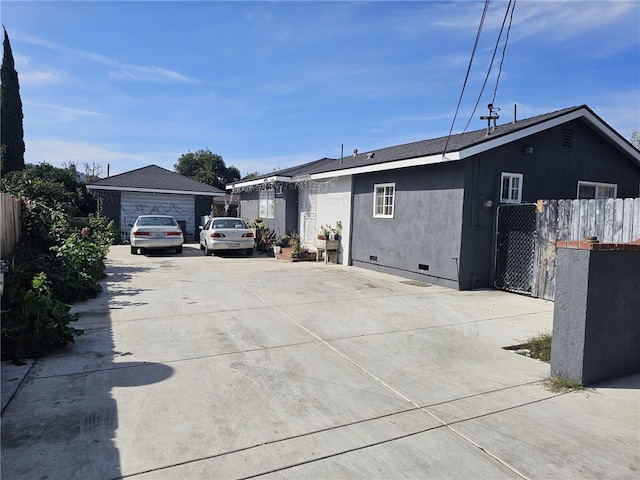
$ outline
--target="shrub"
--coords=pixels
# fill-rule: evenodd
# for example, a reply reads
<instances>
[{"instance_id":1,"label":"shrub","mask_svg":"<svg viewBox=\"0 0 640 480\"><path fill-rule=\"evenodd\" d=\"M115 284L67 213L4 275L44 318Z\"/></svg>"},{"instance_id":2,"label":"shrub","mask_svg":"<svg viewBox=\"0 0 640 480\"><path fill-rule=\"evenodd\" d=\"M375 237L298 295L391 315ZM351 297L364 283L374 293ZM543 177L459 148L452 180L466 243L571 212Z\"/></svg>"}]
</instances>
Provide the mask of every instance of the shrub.
<instances>
[{"instance_id":1,"label":"shrub","mask_svg":"<svg viewBox=\"0 0 640 480\"><path fill-rule=\"evenodd\" d=\"M78 314L69 314L70 306L52 297L50 293L50 283L44 273L39 273L32 278L32 289L16 288L10 289L8 297L8 309L2 313L2 359L11 358L15 360L22 358L35 358L59 348L63 347L74 340L74 336L79 335L83 332L68 325L78 319Z\"/></svg>"},{"instance_id":2,"label":"shrub","mask_svg":"<svg viewBox=\"0 0 640 480\"><path fill-rule=\"evenodd\" d=\"M2 358L38 357L74 341L74 336L79 335L83 332L68 325L78 319L77 315L69 313L72 303L97 296L102 289L99 280L105 277L104 259L116 235L113 223L98 217L89 217L88 226L81 228L72 228L68 217L63 208L51 208L39 202L25 201L23 241L7 259L8 272L5 276L5 293L2 298Z\"/></svg>"}]
</instances>

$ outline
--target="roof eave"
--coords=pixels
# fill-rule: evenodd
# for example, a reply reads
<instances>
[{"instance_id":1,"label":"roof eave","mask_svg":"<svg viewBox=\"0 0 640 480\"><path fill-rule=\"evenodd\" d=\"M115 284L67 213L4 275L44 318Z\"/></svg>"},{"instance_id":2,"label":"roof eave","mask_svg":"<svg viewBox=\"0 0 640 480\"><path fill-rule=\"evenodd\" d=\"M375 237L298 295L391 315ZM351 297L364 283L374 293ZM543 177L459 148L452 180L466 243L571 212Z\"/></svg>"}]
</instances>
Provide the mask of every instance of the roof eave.
<instances>
[{"instance_id":1,"label":"roof eave","mask_svg":"<svg viewBox=\"0 0 640 480\"><path fill-rule=\"evenodd\" d=\"M460 160L459 152L447 152L444 156L442 153L400 160L397 160L381 163L324 172L319 173L308 176L300 177L299 182L307 179L318 180L328 178L367 173L419 166Z\"/></svg>"},{"instance_id":2,"label":"roof eave","mask_svg":"<svg viewBox=\"0 0 640 480\"><path fill-rule=\"evenodd\" d=\"M226 190L232 190L238 188L248 187L256 185L266 184L279 182L282 183L289 183L292 181L291 177L285 176L274 175L274 176L256 179L243 182L242 181L226 185Z\"/></svg>"},{"instance_id":3,"label":"roof eave","mask_svg":"<svg viewBox=\"0 0 640 480\"><path fill-rule=\"evenodd\" d=\"M105 186L95 185L89 185L86 186L89 191L93 190L98 191L126 191L144 193L180 194L187 195L212 196L224 196L225 192L208 192L202 191L159 189L132 187Z\"/></svg>"}]
</instances>

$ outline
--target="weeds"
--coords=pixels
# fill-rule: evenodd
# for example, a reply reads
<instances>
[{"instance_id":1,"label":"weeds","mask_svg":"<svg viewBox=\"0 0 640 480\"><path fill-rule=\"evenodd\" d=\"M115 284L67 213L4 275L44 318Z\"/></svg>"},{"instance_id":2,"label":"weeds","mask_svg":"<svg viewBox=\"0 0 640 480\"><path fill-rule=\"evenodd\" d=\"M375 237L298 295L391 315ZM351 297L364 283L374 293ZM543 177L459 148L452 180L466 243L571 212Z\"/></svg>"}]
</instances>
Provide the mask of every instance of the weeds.
<instances>
[{"instance_id":1,"label":"weeds","mask_svg":"<svg viewBox=\"0 0 640 480\"><path fill-rule=\"evenodd\" d=\"M579 391L585 389L584 385L574 380L567 377L563 377L551 377L546 380L542 383L545 388L553 393L566 393L572 391Z\"/></svg>"}]
</instances>

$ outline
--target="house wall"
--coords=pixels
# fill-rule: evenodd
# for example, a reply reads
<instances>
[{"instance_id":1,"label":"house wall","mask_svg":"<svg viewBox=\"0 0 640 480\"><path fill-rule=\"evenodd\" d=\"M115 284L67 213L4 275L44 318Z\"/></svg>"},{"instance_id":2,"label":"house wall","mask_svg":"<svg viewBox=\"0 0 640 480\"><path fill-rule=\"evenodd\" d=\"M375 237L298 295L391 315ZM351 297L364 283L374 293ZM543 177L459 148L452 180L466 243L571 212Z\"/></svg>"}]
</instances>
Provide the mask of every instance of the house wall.
<instances>
[{"instance_id":1,"label":"house wall","mask_svg":"<svg viewBox=\"0 0 640 480\"><path fill-rule=\"evenodd\" d=\"M343 225L340 248L338 255L338 263L349 266L350 250L350 237L351 199L352 179L351 175L336 178L324 185L311 187L300 187L298 209L301 244L311 250L315 249L315 241L322 225L330 225L335 228L339 220Z\"/></svg>"},{"instance_id":2,"label":"house wall","mask_svg":"<svg viewBox=\"0 0 640 480\"><path fill-rule=\"evenodd\" d=\"M353 219L351 248L353 265L458 289L458 271L462 229L465 178L461 161L442 164L358 175L354 177ZM395 197L394 218L373 218L374 184L395 182Z\"/></svg>"},{"instance_id":3,"label":"house wall","mask_svg":"<svg viewBox=\"0 0 640 480\"><path fill-rule=\"evenodd\" d=\"M562 146L563 126L553 128L478 155L479 195L486 195L494 199L494 207L499 197L500 172L523 173L522 201L534 203L540 198L555 199L577 198L578 180L618 184L618 198L637 197L640 184L640 167L618 151L583 122L578 119L564 125L573 131L573 147ZM528 144L534 148L534 154L525 154L524 149Z\"/></svg>"},{"instance_id":4,"label":"house wall","mask_svg":"<svg viewBox=\"0 0 640 480\"><path fill-rule=\"evenodd\" d=\"M275 195L274 202L274 212L272 218L268 218L262 217L264 226L282 236L289 233L292 229L298 231L297 210L298 191L294 188L288 188L285 184L281 195ZM248 222L255 222L256 218L260 217L259 212L259 191L249 191L241 193L240 208L240 216Z\"/></svg>"},{"instance_id":5,"label":"house wall","mask_svg":"<svg viewBox=\"0 0 640 480\"><path fill-rule=\"evenodd\" d=\"M640 184L640 168L617 150L579 119L563 125L573 131L572 147L562 146L563 126L559 126L483 153L462 161L465 165L465 194L460 276L460 289L489 287L493 285L495 254L495 215L500 196L500 180L502 172L523 173L522 202L533 203L542 198L577 198L578 180L618 184L617 197L637 197ZM485 199L493 199L493 206L490 210L482 207ZM534 154L525 154L524 149L528 144L534 148Z\"/></svg>"},{"instance_id":6,"label":"house wall","mask_svg":"<svg viewBox=\"0 0 640 480\"><path fill-rule=\"evenodd\" d=\"M259 215L259 199L257 191L250 191L241 193L240 208L239 216L249 223L253 223Z\"/></svg>"},{"instance_id":7,"label":"house wall","mask_svg":"<svg viewBox=\"0 0 640 480\"><path fill-rule=\"evenodd\" d=\"M124 231L120 225L121 195L119 191L113 191L105 194L104 192L99 192L98 194L100 198L101 206L101 215L114 222L114 224L118 229L118 237L117 241L120 243L128 236L128 232Z\"/></svg>"}]
</instances>

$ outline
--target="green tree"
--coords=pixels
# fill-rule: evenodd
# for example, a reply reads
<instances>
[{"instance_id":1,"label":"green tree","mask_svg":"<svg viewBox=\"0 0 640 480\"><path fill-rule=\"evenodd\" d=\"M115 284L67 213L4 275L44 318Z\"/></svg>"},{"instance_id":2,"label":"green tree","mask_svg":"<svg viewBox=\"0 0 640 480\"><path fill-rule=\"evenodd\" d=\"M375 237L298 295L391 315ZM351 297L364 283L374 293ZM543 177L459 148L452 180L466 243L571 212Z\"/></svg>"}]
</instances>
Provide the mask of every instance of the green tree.
<instances>
[{"instance_id":1,"label":"green tree","mask_svg":"<svg viewBox=\"0 0 640 480\"><path fill-rule=\"evenodd\" d=\"M259 171L256 171L249 173L249 171L243 179L245 180L247 179L259 177L261 175L262 175Z\"/></svg>"},{"instance_id":2,"label":"green tree","mask_svg":"<svg viewBox=\"0 0 640 480\"><path fill-rule=\"evenodd\" d=\"M640 131L633 129L630 140L633 146L635 146L639 151L640 149Z\"/></svg>"},{"instance_id":3,"label":"green tree","mask_svg":"<svg viewBox=\"0 0 640 480\"><path fill-rule=\"evenodd\" d=\"M239 170L234 166L227 167L223 159L220 155L212 153L209 149L194 151L182 155L174 166L175 171L180 174L206 184L211 185L224 190L226 184L235 182L241 178Z\"/></svg>"},{"instance_id":4,"label":"green tree","mask_svg":"<svg viewBox=\"0 0 640 480\"><path fill-rule=\"evenodd\" d=\"M2 191L19 198L25 198L43 203L52 207L59 205L65 210L68 215L85 217L96 211L96 201L87 191L84 183L80 182L74 168L58 168L46 163L42 163L38 165L28 165L23 170L11 172L3 176L0 184Z\"/></svg>"},{"instance_id":5,"label":"green tree","mask_svg":"<svg viewBox=\"0 0 640 480\"><path fill-rule=\"evenodd\" d=\"M15 69L14 60L6 28L4 30L3 57L0 75L1 88L0 95L0 122L1 126L0 169L2 175L10 172L24 169L25 165L24 158L25 146L24 141L22 104L19 91L18 75Z\"/></svg>"}]
</instances>

